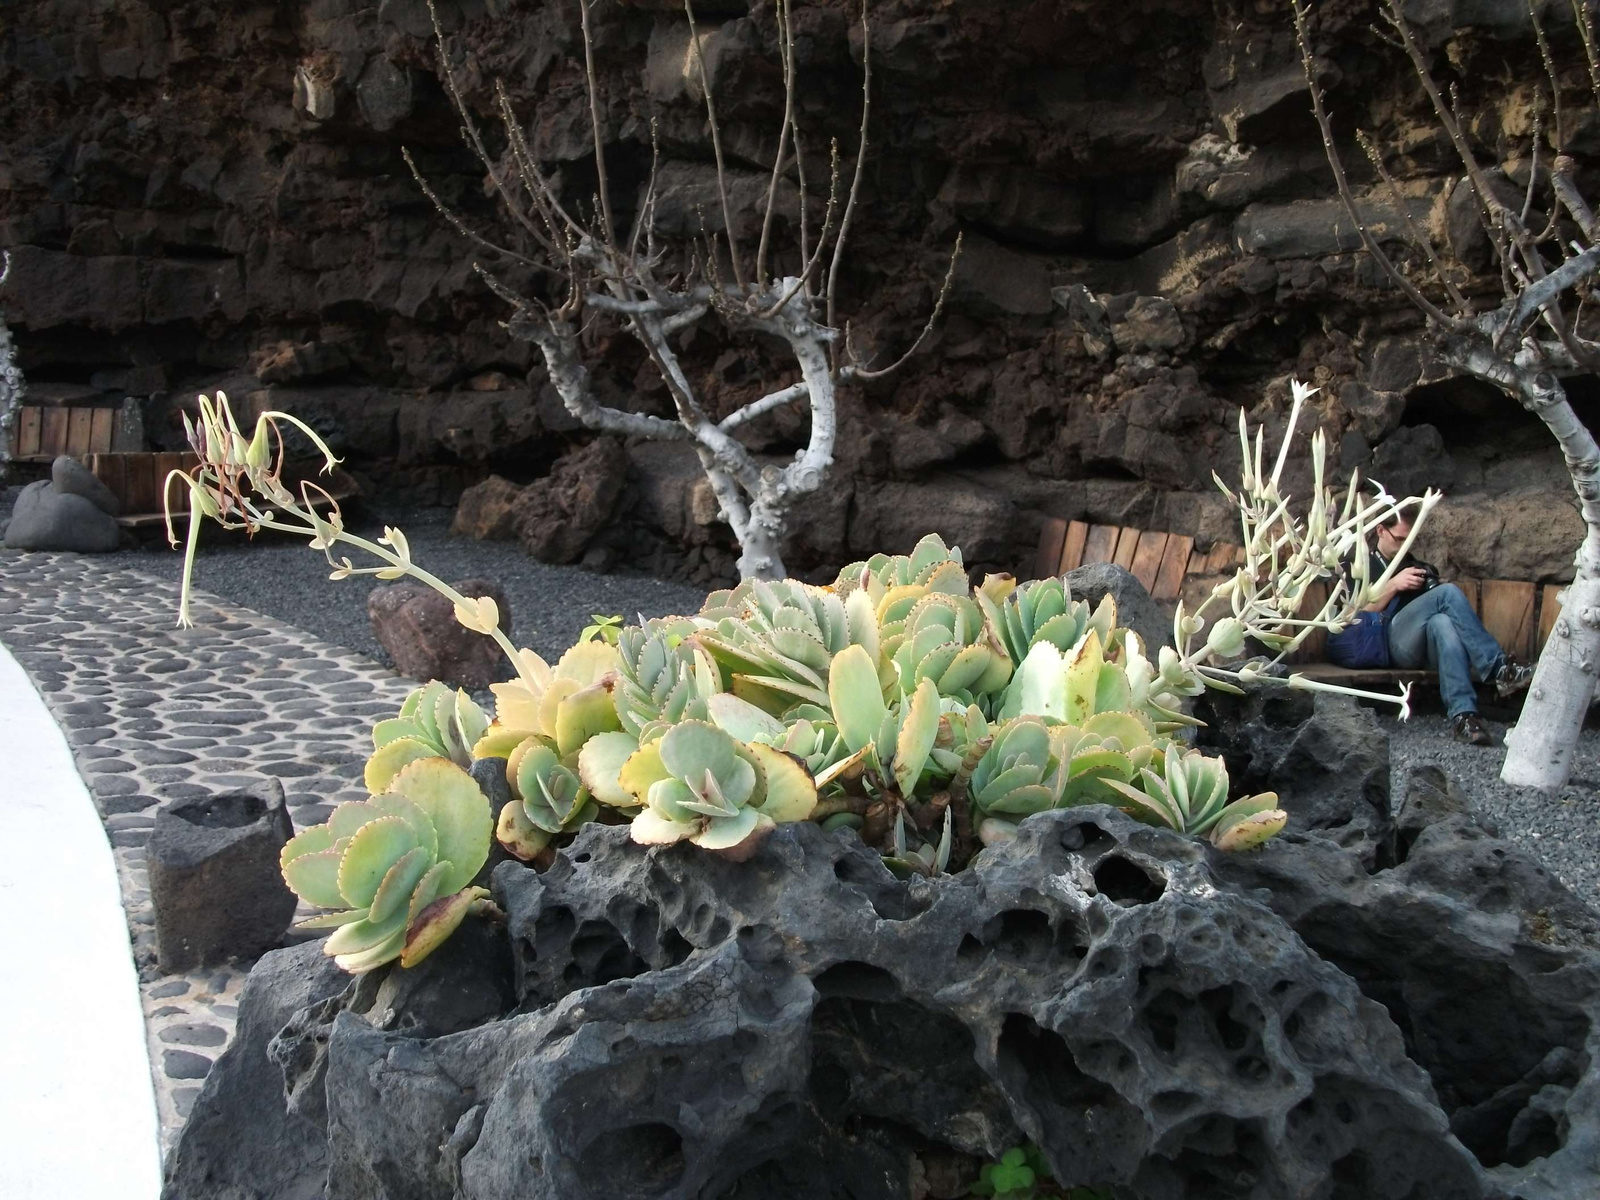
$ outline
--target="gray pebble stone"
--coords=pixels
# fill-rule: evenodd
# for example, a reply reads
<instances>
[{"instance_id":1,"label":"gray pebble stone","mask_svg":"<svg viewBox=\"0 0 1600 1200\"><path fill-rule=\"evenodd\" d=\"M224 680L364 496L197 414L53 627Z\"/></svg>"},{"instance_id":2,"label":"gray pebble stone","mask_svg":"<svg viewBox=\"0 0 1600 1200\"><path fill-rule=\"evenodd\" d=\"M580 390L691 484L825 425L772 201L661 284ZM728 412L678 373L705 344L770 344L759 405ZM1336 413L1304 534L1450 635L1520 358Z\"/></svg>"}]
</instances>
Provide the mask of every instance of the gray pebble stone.
<instances>
[{"instance_id":1,"label":"gray pebble stone","mask_svg":"<svg viewBox=\"0 0 1600 1200\"><path fill-rule=\"evenodd\" d=\"M163 1073L168 1077L174 1079L196 1080L206 1078L213 1060L186 1050L165 1049L162 1053L162 1061Z\"/></svg>"},{"instance_id":2,"label":"gray pebble stone","mask_svg":"<svg viewBox=\"0 0 1600 1200\"><path fill-rule=\"evenodd\" d=\"M190 1023L168 1025L159 1032L159 1039L165 1043L194 1046L214 1047L223 1045L227 1037L224 1030L214 1025Z\"/></svg>"}]
</instances>

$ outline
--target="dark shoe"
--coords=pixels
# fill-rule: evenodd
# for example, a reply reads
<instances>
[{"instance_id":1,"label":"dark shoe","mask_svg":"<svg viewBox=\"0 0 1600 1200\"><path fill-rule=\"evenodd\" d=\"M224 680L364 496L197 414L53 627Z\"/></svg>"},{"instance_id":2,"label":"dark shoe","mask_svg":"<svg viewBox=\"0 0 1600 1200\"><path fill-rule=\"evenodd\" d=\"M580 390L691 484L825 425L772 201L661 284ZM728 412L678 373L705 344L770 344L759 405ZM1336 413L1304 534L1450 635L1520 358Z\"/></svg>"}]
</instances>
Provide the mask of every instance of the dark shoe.
<instances>
[{"instance_id":1,"label":"dark shoe","mask_svg":"<svg viewBox=\"0 0 1600 1200\"><path fill-rule=\"evenodd\" d=\"M1530 684L1534 671L1532 666L1516 664L1508 659L1495 672L1491 681L1498 697L1504 699L1526 689Z\"/></svg>"},{"instance_id":2,"label":"dark shoe","mask_svg":"<svg viewBox=\"0 0 1600 1200\"><path fill-rule=\"evenodd\" d=\"M1489 746L1493 744L1492 735L1477 712L1468 712L1457 715L1451 722L1452 735L1455 739L1472 745Z\"/></svg>"}]
</instances>

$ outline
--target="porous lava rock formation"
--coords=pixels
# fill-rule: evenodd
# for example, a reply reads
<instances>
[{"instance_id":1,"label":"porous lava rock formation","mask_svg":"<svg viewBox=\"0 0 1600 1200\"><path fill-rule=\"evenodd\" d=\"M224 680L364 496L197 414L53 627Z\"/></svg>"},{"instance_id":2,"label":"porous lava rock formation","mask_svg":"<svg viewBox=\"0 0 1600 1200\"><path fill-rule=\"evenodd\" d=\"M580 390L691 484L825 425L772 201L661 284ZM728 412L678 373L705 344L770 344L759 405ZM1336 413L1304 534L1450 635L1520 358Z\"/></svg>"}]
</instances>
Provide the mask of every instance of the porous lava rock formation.
<instances>
[{"instance_id":1,"label":"porous lava rock formation","mask_svg":"<svg viewBox=\"0 0 1600 1200\"><path fill-rule=\"evenodd\" d=\"M1310 833L1264 855L1210 858L1206 846L1097 807L1040 814L958 877L897 881L859 841L806 824L781 827L748 863L734 864L682 847L645 850L620 827L588 826L544 873L503 862L492 875L505 929L474 923L422 967L339 983L308 944L266 956L246 991L239 1038L213 1070L167 1171L167 1200L240 1195L375 1197L680 1197L890 1200L959 1195L982 1161L1025 1139L1039 1143L1061 1181L1114 1185L1123 1197L1504 1198L1555 1200L1595 1177L1594 917L1512 850L1460 818L1419 836L1400 867L1370 876L1353 853ZM1535 955L1504 910L1541 903ZM285 1152L260 1182L263 1138ZM229 1124L248 1089L261 1112Z\"/></svg>"},{"instance_id":2,"label":"porous lava rock formation","mask_svg":"<svg viewBox=\"0 0 1600 1200\"><path fill-rule=\"evenodd\" d=\"M1225 538L1233 530L1209 472L1230 473L1236 405L1278 422L1291 373L1322 386L1316 421L1331 433L1340 469L1369 465L1379 479L1453 488L1426 558L1474 577L1564 579L1581 530L1553 445L1535 421L1484 389L1445 380L1420 342L1417 318L1359 254L1332 194L1284 7L1222 0L874 2L872 148L843 276L856 344L886 362L920 329L958 230L967 236L950 306L929 347L898 377L844 395L836 474L796 521L787 562L819 573L872 550L904 550L931 528L962 544L971 562L1016 569L1048 514ZM493 231L481 167L464 148L435 72L424 0L204 3L199 0L16 0L0 35L0 241L14 256L4 303L36 403L141 398L156 442L176 446L177 408L210 387L306 417L360 473L445 502L493 472L525 485L588 435L561 407L530 347L506 336L503 310L471 271L473 251L422 198L399 156L407 145L441 194ZM663 154L657 217L664 237L698 236L715 190L707 128L691 82L680 6L651 0L594 6L601 123L620 222L631 218L647 168L653 118ZM487 115L498 76L573 204L590 204L595 177L576 10L571 0L439 0L470 103ZM1368 127L1416 217L1470 260L1474 228L1449 187L1458 170L1403 59L1372 34L1370 5L1318 4L1312 31L1343 140ZM1419 10L1420 32L1445 83L1460 82L1480 160L1517 183L1528 167L1514 155L1541 72L1523 0L1452 0ZM781 101L771 0L707 0L699 14L727 154L735 225L756 230ZM850 165L860 112L860 38L855 0L806 0L796 5L800 121L819 213L835 137ZM650 559L649 538L706 578L727 572L728 531L691 494L699 471L687 447L629 446L628 520L607 534L631 563ZM721 340L704 329L691 335L684 360L715 417L788 380L765 345ZM605 401L671 415L669 395L635 344L599 325L592 340L594 383ZM803 414L781 410L740 430L758 450L787 453L803 435ZM1566 149L1588 164L1599 149L1580 70L1572 76ZM1400 237L1399 202L1378 187L1367 198L1380 237ZM1557 59L1579 63L1573 36L1556 14L1548 18ZM792 203L783 205L775 234L781 264L792 268ZM1366 159L1349 141L1344 158L1366 195Z\"/></svg>"}]
</instances>

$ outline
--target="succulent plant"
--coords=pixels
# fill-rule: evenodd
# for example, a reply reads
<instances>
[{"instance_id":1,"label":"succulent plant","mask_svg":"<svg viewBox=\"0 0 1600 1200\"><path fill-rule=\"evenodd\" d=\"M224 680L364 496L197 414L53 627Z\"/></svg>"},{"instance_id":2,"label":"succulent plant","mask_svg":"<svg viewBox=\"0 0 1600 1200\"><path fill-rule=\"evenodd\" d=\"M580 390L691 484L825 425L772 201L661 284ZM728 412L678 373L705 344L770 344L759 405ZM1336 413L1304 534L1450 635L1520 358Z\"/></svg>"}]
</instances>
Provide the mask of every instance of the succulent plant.
<instances>
[{"instance_id":1,"label":"succulent plant","mask_svg":"<svg viewBox=\"0 0 1600 1200\"><path fill-rule=\"evenodd\" d=\"M1014 662L1022 663L1036 642L1047 641L1064 654L1073 649L1092 627L1098 632L1102 647L1110 644L1118 623L1115 602L1109 592L1093 611L1085 601L1071 599L1064 580L1058 577L1021 584L997 601L992 588L976 590L975 599L985 612L999 644Z\"/></svg>"},{"instance_id":2,"label":"succulent plant","mask_svg":"<svg viewBox=\"0 0 1600 1200\"><path fill-rule=\"evenodd\" d=\"M932 586L964 595L967 584L966 573L959 548L949 548L937 534L929 534L920 539L909 555L893 555L877 554L866 560L850 564L839 573L834 585L834 592L844 596L857 589L867 591L875 605L880 603L890 591L909 585Z\"/></svg>"},{"instance_id":3,"label":"succulent plant","mask_svg":"<svg viewBox=\"0 0 1600 1200\"><path fill-rule=\"evenodd\" d=\"M721 691L721 674L704 649L686 638L686 631L661 622L652 622L645 627L627 627L618 631L616 645L620 656L618 676L612 695L622 729L638 738L653 721L673 723L686 718L706 719L705 698Z\"/></svg>"},{"instance_id":4,"label":"succulent plant","mask_svg":"<svg viewBox=\"0 0 1600 1200\"><path fill-rule=\"evenodd\" d=\"M323 948L345 970L359 974L399 958L403 967L419 963L451 934L470 910L485 903L487 890L469 886L488 855L492 822L488 800L467 771L442 757L411 762L398 771L386 792L367 801L339 804L326 822L298 833L281 850L280 865L286 884L306 903L333 911L301 923L300 929L334 929Z\"/></svg>"},{"instance_id":5,"label":"succulent plant","mask_svg":"<svg viewBox=\"0 0 1600 1200\"><path fill-rule=\"evenodd\" d=\"M632 820L632 838L645 845L665 845L687 840L706 849L721 851L735 858L747 857L776 823L805 820L816 806L817 792L810 774L797 758L761 743L743 743L709 722L687 720L671 727L659 738L642 744L619 771L620 785L646 807Z\"/></svg>"},{"instance_id":6,"label":"succulent plant","mask_svg":"<svg viewBox=\"0 0 1600 1200\"><path fill-rule=\"evenodd\" d=\"M982 816L1017 819L1055 807L1060 794L1056 773L1059 765L1049 727L1037 717L1024 717L1009 721L999 727L973 771L968 785L975 810Z\"/></svg>"},{"instance_id":7,"label":"succulent plant","mask_svg":"<svg viewBox=\"0 0 1600 1200\"><path fill-rule=\"evenodd\" d=\"M1156 770L1144 766L1133 783L1107 778L1105 782L1121 799L1120 808L1137 818L1185 833L1208 837L1221 850L1238 850L1258 845L1282 831L1288 815L1277 807L1276 793L1264 793L1227 803L1229 783L1226 767L1221 758L1208 758L1197 751L1181 752L1170 743L1163 757L1155 761Z\"/></svg>"},{"instance_id":8,"label":"succulent plant","mask_svg":"<svg viewBox=\"0 0 1600 1200\"><path fill-rule=\"evenodd\" d=\"M481 748L502 750L515 732L523 735L519 743L532 735L554 746L561 758L576 754L593 734L622 728L611 693L622 666L619 650L603 640L574 643L552 669L541 657L526 648L519 652L519 679L490 686L496 697L496 727L488 732L493 741Z\"/></svg>"},{"instance_id":9,"label":"succulent plant","mask_svg":"<svg viewBox=\"0 0 1600 1200\"><path fill-rule=\"evenodd\" d=\"M452 689L436 680L409 693L397 717L378 722L372 732L375 750L364 768L364 783L371 794L382 794L402 768L412 762L435 757L444 757L463 767L471 762L474 747L489 728L489 718L464 691Z\"/></svg>"},{"instance_id":10,"label":"succulent plant","mask_svg":"<svg viewBox=\"0 0 1600 1200\"><path fill-rule=\"evenodd\" d=\"M893 664L902 694L912 693L923 679L932 680L940 695L970 703L979 695L995 692L1004 687L1012 672L1012 660L995 639L979 605L966 594L955 595L930 590L915 600L903 619L881 623L883 655Z\"/></svg>"},{"instance_id":11,"label":"succulent plant","mask_svg":"<svg viewBox=\"0 0 1600 1200\"><path fill-rule=\"evenodd\" d=\"M729 674L733 693L778 716L801 701L826 706L827 675L833 657L852 644L864 645L875 655L878 647L877 620L866 596L846 602L828 590L791 580L774 581L748 580L730 592L712 594L700 616L710 624L694 637Z\"/></svg>"},{"instance_id":12,"label":"succulent plant","mask_svg":"<svg viewBox=\"0 0 1600 1200\"><path fill-rule=\"evenodd\" d=\"M943 873L948 865L952 849L952 811L946 806L943 816L940 837L936 840L925 840L914 849L908 848L906 824L903 811L897 814L893 835L892 851L884 856L884 863L891 872L902 878L917 874L931 877Z\"/></svg>"},{"instance_id":13,"label":"succulent plant","mask_svg":"<svg viewBox=\"0 0 1600 1200\"><path fill-rule=\"evenodd\" d=\"M1084 804L1121 802L1111 783L1131 780L1156 757L1158 747L1147 718L1132 712L1108 712L1092 715L1083 726L1049 724L1037 717L1020 717L1002 725L971 774L970 786L975 810L980 815L979 836L988 845L1014 835L1016 822L1035 812Z\"/></svg>"},{"instance_id":14,"label":"succulent plant","mask_svg":"<svg viewBox=\"0 0 1600 1200\"><path fill-rule=\"evenodd\" d=\"M563 763L557 752L541 739L529 738L513 751L505 770L514 797L502 809L496 830L498 840L511 854L525 861L533 859L559 834L570 832L599 815L599 806L582 782L579 773Z\"/></svg>"}]
</instances>

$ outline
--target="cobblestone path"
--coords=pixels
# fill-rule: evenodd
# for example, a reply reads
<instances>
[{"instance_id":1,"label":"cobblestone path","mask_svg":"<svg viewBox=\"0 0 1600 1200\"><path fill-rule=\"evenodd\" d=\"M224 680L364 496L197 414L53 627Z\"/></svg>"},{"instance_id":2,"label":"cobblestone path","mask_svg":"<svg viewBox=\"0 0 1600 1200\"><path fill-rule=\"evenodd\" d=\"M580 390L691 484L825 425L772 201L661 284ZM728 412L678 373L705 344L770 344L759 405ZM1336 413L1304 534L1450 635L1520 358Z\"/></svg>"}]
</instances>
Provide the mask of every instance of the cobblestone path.
<instances>
[{"instance_id":1,"label":"cobblestone path","mask_svg":"<svg viewBox=\"0 0 1600 1200\"><path fill-rule=\"evenodd\" d=\"M373 721L393 714L413 684L362 657L203 591L194 594L193 629L176 628L177 586L90 556L0 551L0 640L25 669L62 727L113 843L139 977L165 1154L172 1145L212 1063L230 1041L247 961L173 976L162 973L155 960L154 929L144 862L145 846L160 804L274 776L282 782L296 828L321 822L337 802L368 798L360 779Z\"/></svg>"}]
</instances>

